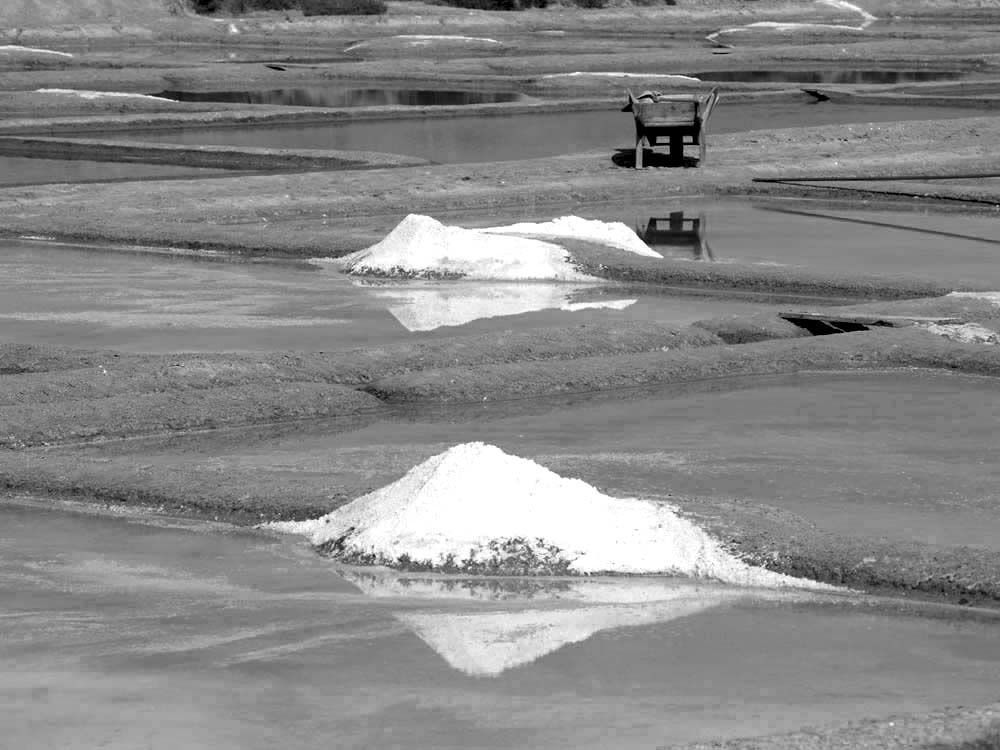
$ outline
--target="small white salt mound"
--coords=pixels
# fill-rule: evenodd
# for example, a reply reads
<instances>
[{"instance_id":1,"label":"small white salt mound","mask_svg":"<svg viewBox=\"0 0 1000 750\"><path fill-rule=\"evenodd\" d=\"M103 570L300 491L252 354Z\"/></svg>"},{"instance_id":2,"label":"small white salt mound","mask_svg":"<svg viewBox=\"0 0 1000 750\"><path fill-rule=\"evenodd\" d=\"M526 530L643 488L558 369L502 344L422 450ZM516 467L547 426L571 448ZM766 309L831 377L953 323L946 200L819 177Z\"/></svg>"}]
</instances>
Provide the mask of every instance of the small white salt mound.
<instances>
[{"instance_id":1,"label":"small white salt mound","mask_svg":"<svg viewBox=\"0 0 1000 750\"><path fill-rule=\"evenodd\" d=\"M395 36L399 39L437 42L435 41L454 42L472 42L499 45L500 41L490 38L465 36L461 35L442 35L420 34L405 34Z\"/></svg>"},{"instance_id":2,"label":"small white salt mound","mask_svg":"<svg viewBox=\"0 0 1000 750\"><path fill-rule=\"evenodd\" d=\"M445 326L460 326L475 320L509 316L550 309L572 312L599 308L622 310L636 303L635 299L571 302L572 297L586 289L583 285L535 283L525 284L506 284L466 282L460 284L438 283L431 285L417 281L417 285L400 285L372 288L371 294L386 301L388 310L408 331L426 331Z\"/></svg>"},{"instance_id":3,"label":"small white salt mound","mask_svg":"<svg viewBox=\"0 0 1000 750\"><path fill-rule=\"evenodd\" d=\"M88 100L93 100L105 98L129 98L164 102L164 98L135 93L80 90L52 88L44 88L42 89L37 89L36 93L52 94L57 95L69 95Z\"/></svg>"},{"instance_id":4,"label":"small white salt mound","mask_svg":"<svg viewBox=\"0 0 1000 750\"><path fill-rule=\"evenodd\" d=\"M1000 306L1000 291L986 291L984 292L951 292L946 296L960 298L984 300Z\"/></svg>"},{"instance_id":5,"label":"small white salt mound","mask_svg":"<svg viewBox=\"0 0 1000 750\"><path fill-rule=\"evenodd\" d=\"M819 32L844 31L856 32L865 30L864 26L855 26L836 24L806 23L795 22L756 22L744 26L727 28L712 33L704 37L709 41L718 42L720 36L726 36L748 32L763 32L767 31L785 34L799 32L806 32L815 33Z\"/></svg>"},{"instance_id":6,"label":"small white salt mound","mask_svg":"<svg viewBox=\"0 0 1000 750\"><path fill-rule=\"evenodd\" d=\"M451 43L490 45L503 45L500 41L491 38L454 35L406 34L392 36L388 39L407 42L411 46L428 46L435 43ZM384 38L380 40L367 40L355 43L345 48L344 52L371 47L380 43L385 44Z\"/></svg>"},{"instance_id":7,"label":"small white salt mound","mask_svg":"<svg viewBox=\"0 0 1000 750\"><path fill-rule=\"evenodd\" d=\"M930 332L956 342L965 343L994 344L1000 344L1000 333L975 323L957 324L946 324L928 323L919 326Z\"/></svg>"},{"instance_id":8,"label":"small white salt mound","mask_svg":"<svg viewBox=\"0 0 1000 750\"><path fill-rule=\"evenodd\" d=\"M647 257L662 258L661 254L653 250L629 227L621 222L606 222L599 220L590 220L575 216L563 216L547 222L537 223L525 222L509 225L485 228L481 230L493 234L505 234L534 237L579 239L604 245Z\"/></svg>"},{"instance_id":9,"label":"small white salt mound","mask_svg":"<svg viewBox=\"0 0 1000 750\"><path fill-rule=\"evenodd\" d=\"M868 25L878 20L877 17L855 4L842 0L817 0L817 3L839 9L860 14Z\"/></svg>"},{"instance_id":10,"label":"small white salt mound","mask_svg":"<svg viewBox=\"0 0 1000 750\"><path fill-rule=\"evenodd\" d=\"M606 77L625 78L662 79L695 82L701 82L700 78L679 74L645 73L613 72L598 72L579 71L575 72L548 74L541 76L542 79L550 79L568 77Z\"/></svg>"},{"instance_id":11,"label":"small white salt mound","mask_svg":"<svg viewBox=\"0 0 1000 750\"><path fill-rule=\"evenodd\" d=\"M858 6L844 0L816 0L817 4L824 5L838 9L860 14L863 22L857 26L841 24L835 24L800 22L781 22L767 21L757 22L741 26L722 29L706 36L706 40L719 43L718 36L736 34L748 31L770 31L778 33L811 32L843 31L856 32L864 31L879 19Z\"/></svg>"},{"instance_id":12,"label":"small white salt mound","mask_svg":"<svg viewBox=\"0 0 1000 750\"><path fill-rule=\"evenodd\" d=\"M306 535L315 546L333 543L346 557L359 556L387 563L397 562L402 556L439 567L454 563L502 561L513 539L514 556L542 561L548 571L565 564L568 573L657 573L708 578L739 585L767 588L797 587L829 590L827 585L791 577L747 565L728 553L696 525L680 517L670 505L643 500L611 498L581 480L564 478L530 460L512 456L489 444L469 443L453 447L410 470L404 477L320 518L302 522L279 522L269 526L277 530Z\"/></svg>"},{"instance_id":13,"label":"small white salt mound","mask_svg":"<svg viewBox=\"0 0 1000 750\"><path fill-rule=\"evenodd\" d=\"M603 309L624 310L637 302L637 299L626 299L622 300L615 300L573 303L566 303L559 308L564 311L574 312L592 309Z\"/></svg>"},{"instance_id":14,"label":"small white salt mound","mask_svg":"<svg viewBox=\"0 0 1000 750\"><path fill-rule=\"evenodd\" d=\"M0 45L0 53L26 53L48 55L71 58L75 56L70 53L60 51L29 47L18 45Z\"/></svg>"},{"instance_id":15,"label":"small white salt mound","mask_svg":"<svg viewBox=\"0 0 1000 750\"><path fill-rule=\"evenodd\" d=\"M442 224L431 217L410 214L378 244L341 259L346 273L361 275L378 275L432 278L448 277L487 280L534 280L591 281L595 279L576 270L567 251L555 244L527 238L502 236Z\"/></svg>"}]
</instances>

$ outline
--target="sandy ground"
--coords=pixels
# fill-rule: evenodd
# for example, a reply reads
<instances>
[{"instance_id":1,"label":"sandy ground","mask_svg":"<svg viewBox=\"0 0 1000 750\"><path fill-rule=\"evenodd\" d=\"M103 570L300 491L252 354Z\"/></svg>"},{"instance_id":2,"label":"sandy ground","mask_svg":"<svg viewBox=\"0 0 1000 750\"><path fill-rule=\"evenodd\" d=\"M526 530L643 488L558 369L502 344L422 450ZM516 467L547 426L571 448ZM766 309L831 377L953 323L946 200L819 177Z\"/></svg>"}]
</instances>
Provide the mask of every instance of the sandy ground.
<instances>
[{"instance_id":1,"label":"sandy ground","mask_svg":"<svg viewBox=\"0 0 1000 750\"><path fill-rule=\"evenodd\" d=\"M252 357L228 354L159 357L0 343L0 488L249 523L265 518L299 518L327 511L369 489L362 480L334 486L322 472L258 472L216 460L216 453L239 440L265 441L264 454L309 419L328 417L333 434L377 421L407 420L404 411L489 401L546 397L795 372L915 368L998 377L1000 354L990 345L956 343L910 326L815 338L773 315L754 319L704 321L686 328L601 326L459 337L432 344ZM0 135L32 136L35 146L77 155L123 152L124 147L85 135L109 124L146 128L228 122L331 121L348 117L401 117L413 114L205 104L34 93L41 88L99 89L140 94L172 87L287 87L350 80L432 81L441 86L511 87L535 98L537 108L614 106L625 88L661 87L654 73L825 67L962 70L988 82L1000 80L998 2L862 2L881 21L863 29L855 12L820 4L680 0L674 7L490 14L395 2L384 19L312 19L276 14L240 19L196 19L146 2L143 14L124 24L113 3L74 13L72 4L53 3L48 16L18 2L0 13L8 44L37 48L0 50ZM220 249L235 255L303 258L352 252L386 219L409 212L516 216L519 209L687 195L817 195L801 178L866 176L869 180L826 184L858 200L989 214L1000 206L1000 180L967 177L1000 173L996 88L975 94L937 82L929 96L940 106L963 106L964 119L746 132L712 137L707 166L674 169L660 154L647 154L648 169L636 172L629 152L601 152L516 162L420 166L391 155L231 151L224 165L250 169L298 166L339 169L215 179L31 186L0 189L0 232L172 247ZM844 535L767 504L692 497L683 506L745 557L777 569L868 589L994 607L1000 602L1000 559L989 549ZM828 313L945 317L997 327L997 308L986 302L941 297L951 289L925 280L732 265L672 270L639 260L625 263L582 245L573 250L584 267L613 281L845 298L859 303ZM731 744L725 747L910 747L944 738L969 739L996 717L996 707ZM710 32L760 21L835 24L841 29L743 30L727 34L725 48L703 40ZM832 95L850 97L921 97L920 86L837 86ZM132 148L135 159L212 160L211 148ZM728 84L724 95L753 98L790 95L787 84ZM426 33L468 37L428 46L401 35ZM351 229L333 236L318 218L329 215L351 222ZM559 75L631 71L634 76ZM171 453L181 435L194 447ZM799 178L799 184L754 181L760 179ZM8 142L3 149L29 148L28 141ZM875 179L910 175L906 182Z\"/></svg>"}]
</instances>

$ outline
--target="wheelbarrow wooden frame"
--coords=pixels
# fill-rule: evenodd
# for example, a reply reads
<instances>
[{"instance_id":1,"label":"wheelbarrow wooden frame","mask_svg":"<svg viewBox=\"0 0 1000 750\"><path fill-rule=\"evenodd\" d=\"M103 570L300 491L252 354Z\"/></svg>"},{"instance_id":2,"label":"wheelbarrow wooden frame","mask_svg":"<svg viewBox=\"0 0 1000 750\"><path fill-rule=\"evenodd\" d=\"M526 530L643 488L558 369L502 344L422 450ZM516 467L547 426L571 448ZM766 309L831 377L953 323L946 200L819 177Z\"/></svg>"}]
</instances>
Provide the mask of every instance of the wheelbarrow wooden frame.
<instances>
[{"instance_id":1,"label":"wheelbarrow wooden frame","mask_svg":"<svg viewBox=\"0 0 1000 750\"><path fill-rule=\"evenodd\" d=\"M651 148L655 147L659 138L669 139L670 158L673 163L682 163L685 138L689 139L686 144L699 146L699 167L705 163L707 142L707 124L718 99L718 88L713 88L707 95L679 94L635 97L631 91L627 89L628 103L624 110L633 112L636 131L635 156L635 168L643 168L643 152L646 145Z\"/></svg>"}]
</instances>

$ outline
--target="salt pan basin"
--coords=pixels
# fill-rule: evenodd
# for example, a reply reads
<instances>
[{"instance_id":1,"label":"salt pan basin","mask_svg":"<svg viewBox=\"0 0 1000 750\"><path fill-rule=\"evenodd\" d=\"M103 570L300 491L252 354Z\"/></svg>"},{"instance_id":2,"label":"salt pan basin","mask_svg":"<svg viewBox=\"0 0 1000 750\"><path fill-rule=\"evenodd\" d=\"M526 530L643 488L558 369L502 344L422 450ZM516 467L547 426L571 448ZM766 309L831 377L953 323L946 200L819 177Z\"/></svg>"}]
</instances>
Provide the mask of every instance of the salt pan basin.
<instances>
[{"instance_id":1,"label":"salt pan basin","mask_svg":"<svg viewBox=\"0 0 1000 750\"><path fill-rule=\"evenodd\" d=\"M606 750L611 736L616 750L643 750L674 743L717 741L902 712L922 712L947 704L977 705L995 699L1000 670L996 621L966 607L923 613L869 598L776 592L661 579L576 580L551 582L557 599L538 590L539 579L506 580L502 600L389 596L377 581L359 589L294 537L203 529L160 521L157 525L18 507L0 492L0 603L0 725L7 748L49 748L268 750L376 750L565 748ZM447 632L460 633L462 641L439 640ZM424 591L418 581L399 589Z\"/></svg>"}]
</instances>

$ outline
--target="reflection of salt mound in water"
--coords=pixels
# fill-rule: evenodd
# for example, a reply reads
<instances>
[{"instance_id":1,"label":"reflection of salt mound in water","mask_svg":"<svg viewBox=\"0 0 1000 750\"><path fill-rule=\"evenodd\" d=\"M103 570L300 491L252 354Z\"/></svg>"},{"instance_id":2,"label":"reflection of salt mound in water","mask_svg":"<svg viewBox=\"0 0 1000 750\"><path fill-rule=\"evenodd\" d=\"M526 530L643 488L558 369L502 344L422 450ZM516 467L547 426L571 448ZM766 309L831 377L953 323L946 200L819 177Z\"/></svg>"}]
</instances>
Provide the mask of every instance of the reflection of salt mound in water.
<instances>
[{"instance_id":1,"label":"reflection of salt mound in water","mask_svg":"<svg viewBox=\"0 0 1000 750\"><path fill-rule=\"evenodd\" d=\"M621 310L635 303L636 299L577 302L569 301L578 293L584 291L585 287L556 284L482 284L468 283L454 284L443 283L432 285L379 287L372 290L374 296L388 300L388 311L409 331L428 331L444 326L459 326L478 319L516 315L540 310L555 309L569 312L598 308Z\"/></svg>"},{"instance_id":2,"label":"reflection of salt mound in water","mask_svg":"<svg viewBox=\"0 0 1000 750\"><path fill-rule=\"evenodd\" d=\"M798 590L732 588L677 579L653 578L523 578L469 577L403 573L381 569L338 569L339 574L371 598L434 601L453 605L455 601L500 602L507 606L528 604L532 609L479 612L399 612L395 615L454 668L473 676L494 676L514 666L524 665L569 644L582 642L600 631L665 622L723 605L822 601L821 595Z\"/></svg>"},{"instance_id":3,"label":"reflection of salt mound in water","mask_svg":"<svg viewBox=\"0 0 1000 750\"><path fill-rule=\"evenodd\" d=\"M568 644L581 642L603 630L663 622L691 615L736 599L740 594L731 590L707 591L686 593L673 600L639 605L615 605L569 609L459 614L443 613L400 613L395 616L414 630L418 636L447 661L454 668L473 676L494 676L510 668L529 663Z\"/></svg>"},{"instance_id":4,"label":"reflection of salt mound in water","mask_svg":"<svg viewBox=\"0 0 1000 750\"><path fill-rule=\"evenodd\" d=\"M608 497L581 480L563 478L529 460L511 456L491 445L472 443L456 446L422 463L395 482L313 521L272 523L271 528L309 536L313 544L344 560L402 566L416 562L439 570L511 574L663 573L709 578L745 586L830 588L824 585L749 566L728 553L696 525L678 516L673 507L656 502Z\"/></svg>"},{"instance_id":5,"label":"reflection of salt mound in water","mask_svg":"<svg viewBox=\"0 0 1000 750\"><path fill-rule=\"evenodd\" d=\"M790 589L725 588L719 584L664 577L517 577L473 576L415 573L378 568L345 568L338 568L337 573L367 596L377 599L412 599L442 601L454 601L588 604L592 605L609 604L643 605L685 599L737 595L751 601L816 601L818 594Z\"/></svg>"},{"instance_id":6,"label":"reflection of salt mound in water","mask_svg":"<svg viewBox=\"0 0 1000 750\"><path fill-rule=\"evenodd\" d=\"M620 222L605 222L598 220L589 220L574 216L563 216L548 222L540 223L519 223L511 225L485 228L481 231L493 234L504 234L551 238L571 238L589 241L648 257L663 258L661 254L651 249L630 227Z\"/></svg>"},{"instance_id":7,"label":"reflection of salt mound in water","mask_svg":"<svg viewBox=\"0 0 1000 750\"><path fill-rule=\"evenodd\" d=\"M444 225L430 217L410 214L379 243L342 259L346 272L351 274L427 278L467 278L472 279L590 281L594 279L576 270L567 251L558 245L533 239L495 235L479 231Z\"/></svg>"}]
</instances>

